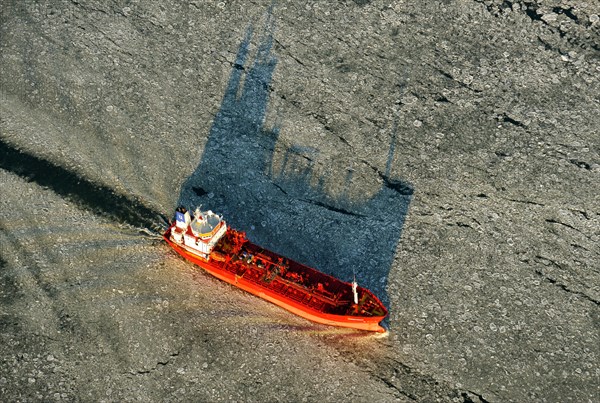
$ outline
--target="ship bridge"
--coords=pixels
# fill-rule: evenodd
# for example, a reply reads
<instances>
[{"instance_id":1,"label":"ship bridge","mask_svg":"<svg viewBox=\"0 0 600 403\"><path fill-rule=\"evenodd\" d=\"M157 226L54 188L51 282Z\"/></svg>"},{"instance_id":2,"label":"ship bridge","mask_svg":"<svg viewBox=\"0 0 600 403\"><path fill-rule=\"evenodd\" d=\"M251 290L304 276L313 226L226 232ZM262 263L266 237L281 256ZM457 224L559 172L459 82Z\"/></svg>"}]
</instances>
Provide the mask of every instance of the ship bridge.
<instances>
[{"instance_id":1,"label":"ship bridge","mask_svg":"<svg viewBox=\"0 0 600 403\"><path fill-rule=\"evenodd\" d=\"M195 217L190 226L193 234L197 237L205 240L209 239L215 236L219 230L222 222L222 218L218 215L209 210L210 211L204 212L196 212Z\"/></svg>"}]
</instances>

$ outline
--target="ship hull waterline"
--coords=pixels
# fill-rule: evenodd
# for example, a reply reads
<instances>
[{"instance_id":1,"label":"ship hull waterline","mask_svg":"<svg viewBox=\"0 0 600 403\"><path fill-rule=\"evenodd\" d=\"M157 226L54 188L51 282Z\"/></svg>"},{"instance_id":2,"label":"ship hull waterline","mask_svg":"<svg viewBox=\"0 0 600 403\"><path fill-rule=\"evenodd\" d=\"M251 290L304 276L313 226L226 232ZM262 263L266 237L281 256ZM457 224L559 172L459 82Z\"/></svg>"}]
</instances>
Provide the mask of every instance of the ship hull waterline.
<instances>
[{"instance_id":1,"label":"ship hull waterline","mask_svg":"<svg viewBox=\"0 0 600 403\"><path fill-rule=\"evenodd\" d=\"M222 269L222 262L206 260L187 250L170 239L171 227L165 233L163 237L170 246L180 255L185 259L195 264L217 278L253 294L310 321L322 324L368 331L380 333L385 333L387 330L379 324L386 316L374 316L370 317L330 314L317 311L279 294L227 271Z\"/></svg>"}]
</instances>

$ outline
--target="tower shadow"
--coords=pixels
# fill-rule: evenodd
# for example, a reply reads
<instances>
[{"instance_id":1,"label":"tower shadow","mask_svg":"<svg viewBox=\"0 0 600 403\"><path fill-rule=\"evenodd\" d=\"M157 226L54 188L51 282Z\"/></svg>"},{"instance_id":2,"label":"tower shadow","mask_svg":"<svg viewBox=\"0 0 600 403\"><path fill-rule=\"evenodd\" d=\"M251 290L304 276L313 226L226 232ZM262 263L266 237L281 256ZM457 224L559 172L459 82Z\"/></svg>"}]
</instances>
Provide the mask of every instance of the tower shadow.
<instances>
[{"instance_id":1,"label":"tower shadow","mask_svg":"<svg viewBox=\"0 0 600 403\"><path fill-rule=\"evenodd\" d=\"M352 200L344 194L333 197L323 190L326 178L320 177L315 185L312 159L302 156L319 151L303 145L294 145L283 152L281 168L274 172L273 158L280 128L268 129L264 126L270 91L270 85L277 60L271 51L273 44L273 22L270 14L253 61L249 62L250 42L253 36L252 27L247 30L232 68L221 106L215 117L199 165L182 185L178 203L191 208L201 204L205 208L220 212L232 227L245 231L251 241L290 258L346 281L351 281L355 272L359 284L373 291L389 309L387 281L413 191L411 184L389 178L394 149L396 130L394 129L385 174L380 174L384 184L373 197L362 201ZM347 171L345 187L352 183L352 171Z\"/></svg>"}]
</instances>

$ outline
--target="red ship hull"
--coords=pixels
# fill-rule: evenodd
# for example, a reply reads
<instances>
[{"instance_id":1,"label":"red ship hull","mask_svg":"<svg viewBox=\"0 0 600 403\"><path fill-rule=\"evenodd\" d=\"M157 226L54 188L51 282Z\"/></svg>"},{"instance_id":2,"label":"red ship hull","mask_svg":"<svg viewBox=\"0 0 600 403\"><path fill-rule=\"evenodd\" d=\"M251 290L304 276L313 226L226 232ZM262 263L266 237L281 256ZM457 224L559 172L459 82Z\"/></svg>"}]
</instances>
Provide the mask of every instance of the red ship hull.
<instances>
[{"instance_id":1,"label":"red ship hull","mask_svg":"<svg viewBox=\"0 0 600 403\"><path fill-rule=\"evenodd\" d=\"M318 323L381 333L387 331L379 323L388 315L385 306L368 290L358 286L359 301L356 305L352 298L352 285L320 272L309 267L282 257L247 241L242 233L228 228L226 235L207 259L196 254L170 239L173 226L164 233L164 238L173 249L185 259L199 266L217 278L273 303L299 316ZM243 244L236 248L231 246L240 238L244 239ZM277 264L285 261L285 265ZM271 269L278 266L277 270Z\"/></svg>"}]
</instances>

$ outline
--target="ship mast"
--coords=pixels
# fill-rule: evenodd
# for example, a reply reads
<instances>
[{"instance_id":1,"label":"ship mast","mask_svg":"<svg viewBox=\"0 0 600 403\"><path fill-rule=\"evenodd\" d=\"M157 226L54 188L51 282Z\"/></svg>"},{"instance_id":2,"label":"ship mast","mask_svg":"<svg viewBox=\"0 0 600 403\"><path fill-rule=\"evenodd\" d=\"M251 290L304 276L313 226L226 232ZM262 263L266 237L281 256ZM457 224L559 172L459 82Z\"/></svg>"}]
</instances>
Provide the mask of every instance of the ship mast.
<instances>
[{"instance_id":1,"label":"ship mast","mask_svg":"<svg viewBox=\"0 0 600 403\"><path fill-rule=\"evenodd\" d=\"M357 289L358 285L356 281L356 277L354 273L354 278L352 284L352 288L354 300L354 304L358 304L358 294Z\"/></svg>"}]
</instances>

